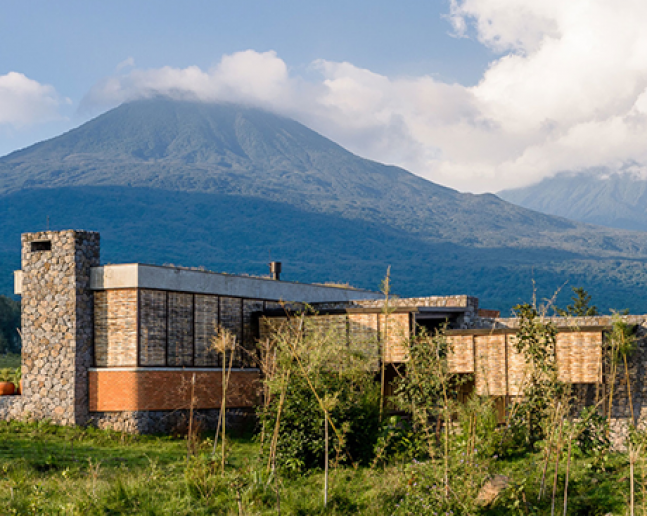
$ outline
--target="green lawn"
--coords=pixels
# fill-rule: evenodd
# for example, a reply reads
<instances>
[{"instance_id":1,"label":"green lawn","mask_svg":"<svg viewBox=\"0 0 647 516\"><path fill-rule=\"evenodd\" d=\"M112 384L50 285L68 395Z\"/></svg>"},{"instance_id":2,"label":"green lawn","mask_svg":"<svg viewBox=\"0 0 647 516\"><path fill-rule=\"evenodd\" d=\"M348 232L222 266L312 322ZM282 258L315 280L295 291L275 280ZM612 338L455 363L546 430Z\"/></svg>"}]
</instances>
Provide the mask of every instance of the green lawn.
<instances>
[{"instance_id":1,"label":"green lawn","mask_svg":"<svg viewBox=\"0 0 647 516\"><path fill-rule=\"evenodd\" d=\"M239 514L238 499L245 514L276 514L276 484L258 459L258 444L252 439L234 438L230 443L231 451L225 475L220 474L220 455L211 456L212 441L203 438L188 463L186 440L179 438L152 436L136 436L92 429L55 427L44 423L0 423L0 514L38 514L167 514L171 515L208 514ZM332 470L328 509L324 511L322 504L323 474L319 471L310 474L287 476L281 479L279 491L282 514L392 514L398 493L396 469L338 468Z\"/></svg>"},{"instance_id":2,"label":"green lawn","mask_svg":"<svg viewBox=\"0 0 647 516\"><path fill-rule=\"evenodd\" d=\"M186 439L161 436L137 436L93 429L55 427L44 423L0 423L0 514L84 514L97 515L120 514L157 514L180 515L199 514L268 515L277 513L277 484L258 457L258 444L253 438L238 438L230 441L230 455L225 474L220 473L220 455L211 456L212 440L200 439L188 462ZM379 515L420 513L397 509L399 501L411 494L417 478L414 463L398 463L383 468L347 467L331 468L328 508L322 506L323 473L319 470L303 474L283 472L278 489L281 514L309 515L318 514L356 514ZM628 470L626 454L610 454L602 467L590 458L573 458L569 488L569 514L594 515L626 515L628 491ZM497 472L509 476L513 481L505 504L481 510L478 514L500 515L515 514L549 514L553 477L549 470L548 494L540 504L535 502L541 471L541 457L537 454L495 463ZM645 479L641 465L637 469L637 514L644 514L641 497L642 485ZM557 513L562 515L564 472L563 462L558 475ZM511 509L517 498L520 503L518 512ZM523 508L525 495L533 507ZM458 491L461 487L458 481L453 487Z\"/></svg>"}]
</instances>

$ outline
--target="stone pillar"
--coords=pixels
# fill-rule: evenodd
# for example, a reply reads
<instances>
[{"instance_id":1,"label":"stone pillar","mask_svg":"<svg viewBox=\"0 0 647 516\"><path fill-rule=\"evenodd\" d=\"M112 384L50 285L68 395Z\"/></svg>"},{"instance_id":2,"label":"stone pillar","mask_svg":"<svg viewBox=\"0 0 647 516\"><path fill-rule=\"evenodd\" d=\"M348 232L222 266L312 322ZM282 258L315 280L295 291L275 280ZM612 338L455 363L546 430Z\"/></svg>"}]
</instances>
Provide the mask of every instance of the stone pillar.
<instances>
[{"instance_id":1,"label":"stone pillar","mask_svg":"<svg viewBox=\"0 0 647 516\"><path fill-rule=\"evenodd\" d=\"M90 288L90 268L99 265L100 249L99 233L68 230L58 232L50 231L22 234L22 329L23 419L49 419L58 424L66 425L85 424L88 419L88 378L87 369L93 365L93 300Z\"/></svg>"}]
</instances>

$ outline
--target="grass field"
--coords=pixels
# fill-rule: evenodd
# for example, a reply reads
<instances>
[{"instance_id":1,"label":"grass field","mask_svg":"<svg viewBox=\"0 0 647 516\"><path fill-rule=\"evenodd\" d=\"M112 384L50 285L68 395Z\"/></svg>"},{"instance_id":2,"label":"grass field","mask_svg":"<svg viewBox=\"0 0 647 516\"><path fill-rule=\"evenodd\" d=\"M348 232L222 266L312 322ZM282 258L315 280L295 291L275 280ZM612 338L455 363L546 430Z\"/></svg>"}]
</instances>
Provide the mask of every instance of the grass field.
<instances>
[{"instance_id":1,"label":"grass field","mask_svg":"<svg viewBox=\"0 0 647 516\"><path fill-rule=\"evenodd\" d=\"M0 514L239 514L238 498L245 514L276 514L276 492L265 474L252 475L251 470L265 471L257 462L258 444L251 439L235 439L231 441L231 454L224 477L219 471L220 456L211 457L211 440L202 440L188 463L186 440L172 437L136 436L90 429L56 427L41 423L26 424L0 422ZM316 473L284 480L280 489L282 514L388 514L393 511L397 490L392 488L388 474L365 469L356 470L343 468L332 473L329 510L324 513L321 501L322 473Z\"/></svg>"},{"instance_id":2,"label":"grass field","mask_svg":"<svg viewBox=\"0 0 647 516\"><path fill-rule=\"evenodd\" d=\"M230 442L231 452L224 476L219 469L220 456L211 457L212 440L201 439L188 462L186 440L172 437L136 436L92 429L55 427L44 423L0 423L0 514L161 514L178 515L201 514L269 515L278 513L276 483L258 458L258 445L253 438L235 439ZM322 502L323 473L317 470L302 474L283 473L278 490L281 513L300 515L323 514L419 514L399 511L398 504L417 477L411 464L396 463L383 468L341 467L331 469L329 501L326 509ZM596 515L626 515L628 488L628 469L626 455L612 453L602 468L593 464L592 459L573 459L569 489L569 514ZM528 487L537 483L540 472L538 455L530 455L516 459L496 462L497 471L511 477L512 483L507 504L482 510L479 514L550 514L550 494L553 480L551 474L549 494L543 503L527 511L520 505L517 511L512 510L515 493L534 491ZM557 514L561 514L564 466L558 474ZM640 495L644 479L638 467L636 492ZM645 514L641 501L635 514Z\"/></svg>"},{"instance_id":3,"label":"grass field","mask_svg":"<svg viewBox=\"0 0 647 516\"><path fill-rule=\"evenodd\" d=\"M20 354L14 353L10 353L6 354L0 353L0 369L6 368L10 368L14 369L20 367L21 363L21 358Z\"/></svg>"}]
</instances>

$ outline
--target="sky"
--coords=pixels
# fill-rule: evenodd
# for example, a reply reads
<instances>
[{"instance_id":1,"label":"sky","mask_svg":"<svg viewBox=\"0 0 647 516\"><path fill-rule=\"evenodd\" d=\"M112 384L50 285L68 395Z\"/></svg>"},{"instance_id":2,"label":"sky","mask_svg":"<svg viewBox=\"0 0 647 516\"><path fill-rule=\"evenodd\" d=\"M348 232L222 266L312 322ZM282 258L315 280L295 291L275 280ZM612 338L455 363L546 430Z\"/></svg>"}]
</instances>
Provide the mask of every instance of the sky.
<instances>
[{"instance_id":1,"label":"sky","mask_svg":"<svg viewBox=\"0 0 647 516\"><path fill-rule=\"evenodd\" d=\"M294 118L363 157L401 166L434 182L469 192L491 192L528 185L561 172L621 171L647 177L647 32L643 28L647 7L645 0L428 0L355 0L315 2L292 0L149 0L104 2L33 0L5 0L0 11L0 156L63 133L123 102L159 94L214 102L241 102Z\"/></svg>"}]
</instances>

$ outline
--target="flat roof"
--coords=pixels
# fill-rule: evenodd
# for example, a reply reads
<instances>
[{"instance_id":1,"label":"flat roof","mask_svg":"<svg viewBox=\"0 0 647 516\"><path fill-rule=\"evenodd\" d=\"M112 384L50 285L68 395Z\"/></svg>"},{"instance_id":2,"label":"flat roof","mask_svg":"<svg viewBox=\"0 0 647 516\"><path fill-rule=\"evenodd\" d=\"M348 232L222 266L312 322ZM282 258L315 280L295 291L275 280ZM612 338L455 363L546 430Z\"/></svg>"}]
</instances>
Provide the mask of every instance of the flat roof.
<instances>
[{"instance_id":1,"label":"flat roof","mask_svg":"<svg viewBox=\"0 0 647 516\"><path fill-rule=\"evenodd\" d=\"M106 265L92 268L90 288L97 291L115 289L138 288L182 292L274 301L316 303L339 302L383 298L382 293L371 291L340 287L273 280L274 279L232 275L200 270L132 263L124 264Z\"/></svg>"},{"instance_id":2,"label":"flat roof","mask_svg":"<svg viewBox=\"0 0 647 516\"><path fill-rule=\"evenodd\" d=\"M447 330L446 333L448 336L455 335L460 335L467 336L471 335L480 336L490 335L513 334L517 334L520 328L509 327L511 328L471 329L465 329ZM573 326L559 325L555 328L561 333L565 333L569 332L574 333L599 332L611 330L611 326L603 325Z\"/></svg>"},{"instance_id":3,"label":"flat roof","mask_svg":"<svg viewBox=\"0 0 647 516\"><path fill-rule=\"evenodd\" d=\"M469 310L467 307L429 307L419 306L416 302L417 298L411 298L412 301L410 305L393 307L389 309L389 314L413 313L417 319L441 319L462 314ZM365 307L351 306L339 308L320 308L313 306L313 310L306 315L329 315L356 314L384 314L384 308L375 306ZM297 313L299 310L271 309L267 309L262 314L268 317L284 317L288 314ZM400 302L408 298L399 298Z\"/></svg>"}]
</instances>

